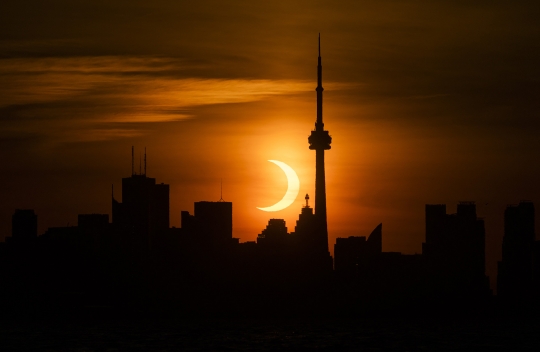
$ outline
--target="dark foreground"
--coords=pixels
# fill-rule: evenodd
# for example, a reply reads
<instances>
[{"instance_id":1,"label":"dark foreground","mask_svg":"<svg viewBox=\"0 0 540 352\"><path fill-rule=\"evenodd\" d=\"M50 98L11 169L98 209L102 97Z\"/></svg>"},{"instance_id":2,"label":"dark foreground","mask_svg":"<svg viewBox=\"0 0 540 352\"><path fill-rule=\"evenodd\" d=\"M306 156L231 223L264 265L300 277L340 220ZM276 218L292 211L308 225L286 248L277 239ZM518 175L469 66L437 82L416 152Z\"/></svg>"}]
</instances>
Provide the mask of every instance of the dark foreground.
<instances>
[{"instance_id":1,"label":"dark foreground","mask_svg":"<svg viewBox=\"0 0 540 352\"><path fill-rule=\"evenodd\" d=\"M540 323L537 318L499 317L488 318L454 317L450 319L390 317L385 318L369 317L354 319L325 318L321 319L264 319L242 318L229 319L175 318L119 318L95 319L66 318L2 321L0 328L1 351L190 351L263 351L286 350L405 351L538 351L540 347Z\"/></svg>"}]
</instances>

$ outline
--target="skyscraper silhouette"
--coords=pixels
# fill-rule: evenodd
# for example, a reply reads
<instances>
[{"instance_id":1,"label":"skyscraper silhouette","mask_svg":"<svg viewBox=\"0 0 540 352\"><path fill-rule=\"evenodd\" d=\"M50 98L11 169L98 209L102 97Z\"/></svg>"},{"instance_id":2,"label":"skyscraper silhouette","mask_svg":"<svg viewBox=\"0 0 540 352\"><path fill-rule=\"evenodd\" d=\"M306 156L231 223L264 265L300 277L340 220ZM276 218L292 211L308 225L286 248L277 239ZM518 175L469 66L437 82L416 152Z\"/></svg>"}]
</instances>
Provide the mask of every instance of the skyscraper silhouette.
<instances>
[{"instance_id":1,"label":"skyscraper silhouette","mask_svg":"<svg viewBox=\"0 0 540 352\"><path fill-rule=\"evenodd\" d=\"M194 202L194 209L195 229L197 237L202 243L216 247L222 248L233 243L232 226L232 202L218 201L219 202L204 201Z\"/></svg>"},{"instance_id":2,"label":"skyscraper silhouette","mask_svg":"<svg viewBox=\"0 0 540 352\"><path fill-rule=\"evenodd\" d=\"M315 232L316 229L315 217L313 210L309 205L309 196L307 193L305 197L306 205L301 209L301 213L296 223L294 235L299 239L297 240L303 243L308 243L310 238Z\"/></svg>"},{"instance_id":3,"label":"skyscraper silhouette","mask_svg":"<svg viewBox=\"0 0 540 352\"><path fill-rule=\"evenodd\" d=\"M459 302L475 302L486 299L491 293L489 289L489 280L485 273L485 228L483 219L477 217L475 202L466 201L457 204L457 214L446 214L446 204L429 204L425 206L426 241L422 244L423 252L430 289L434 290L434 297L444 297Z\"/></svg>"},{"instance_id":4,"label":"skyscraper silhouette","mask_svg":"<svg viewBox=\"0 0 540 352\"><path fill-rule=\"evenodd\" d=\"M139 174L135 173L133 154L133 146L132 148L132 173L131 177L122 178L122 202L118 202L112 194L112 223L115 230L123 236L123 243L134 256L138 256L149 253L157 238L165 233L169 227L169 185L163 183L157 184L156 179L147 177L146 172L146 151L144 158L145 164L143 173L141 165Z\"/></svg>"},{"instance_id":5,"label":"skyscraper silhouette","mask_svg":"<svg viewBox=\"0 0 540 352\"><path fill-rule=\"evenodd\" d=\"M528 303L531 298L532 293L533 267L534 259L533 261L534 246L536 237L535 232L535 213L534 204L529 201L522 201L517 205L509 205L506 209L504 215L504 234L502 248L502 259L498 264L498 296L507 303L513 304Z\"/></svg>"},{"instance_id":6,"label":"skyscraper silhouette","mask_svg":"<svg viewBox=\"0 0 540 352\"><path fill-rule=\"evenodd\" d=\"M377 270L374 266L374 262L381 257L382 251L382 222L373 230L366 240L366 237L350 236L347 238L337 238L334 247L335 267L336 273L350 275L357 274L359 270Z\"/></svg>"},{"instance_id":7,"label":"skyscraper silhouette","mask_svg":"<svg viewBox=\"0 0 540 352\"><path fill-rule=\"evenodd\" d=\"M319 36L318 76L318 85L316 89L317 95L317 118L314 129L308 139L310 149L316 151L316 179L315 202L315 214L316 226L314 242L316 252L329 257L328 244L327 217L326 206L325 171L324 163L324 151L330 149L331 139L328 131L324 130L324 125L322 115L322 95L323 91L322 82L322 69L320 51L320 33Z\"/></svg>"}]
</instances>

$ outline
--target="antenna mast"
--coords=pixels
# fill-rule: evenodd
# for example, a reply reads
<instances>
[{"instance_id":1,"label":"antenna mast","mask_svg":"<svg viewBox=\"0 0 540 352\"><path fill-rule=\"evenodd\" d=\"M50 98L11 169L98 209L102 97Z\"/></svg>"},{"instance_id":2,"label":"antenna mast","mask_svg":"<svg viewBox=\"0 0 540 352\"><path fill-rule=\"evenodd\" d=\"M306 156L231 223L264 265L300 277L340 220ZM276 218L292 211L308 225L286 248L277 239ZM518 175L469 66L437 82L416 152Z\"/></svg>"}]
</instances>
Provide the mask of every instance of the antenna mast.
<instances>
[{"instance_id":1,"label":"antenna mast","mask_svg":"<svg viewBox=\"0 0 540 352\"><path fill-rule=\"evenodd\" d=\"M224 202L223 197L222 199L223 183L221 178L220 187L220 198L219 202Z\"/></svg>"},{"instance_id":2,"label":"antenna mast","mask_svg":"<svg viewBox=\"0 0 540 352\"><path fill-rule=\"evenodd\" d=\"M146 148L145 146L144 155L144 175L146 176L147 161L146 156Z\"/></svg>"},{"instance_id":3,"label":"antenna mast","mask_svg":"<svg viewBox=\"0 0 540 352\"><path fill-rule=\"evenodd\" d=\"M133 176L135 172L134 169L134 146L132 146L132 166L131 164L132 168L132 173L131 175Z\"/></svg>"}]
</instances>

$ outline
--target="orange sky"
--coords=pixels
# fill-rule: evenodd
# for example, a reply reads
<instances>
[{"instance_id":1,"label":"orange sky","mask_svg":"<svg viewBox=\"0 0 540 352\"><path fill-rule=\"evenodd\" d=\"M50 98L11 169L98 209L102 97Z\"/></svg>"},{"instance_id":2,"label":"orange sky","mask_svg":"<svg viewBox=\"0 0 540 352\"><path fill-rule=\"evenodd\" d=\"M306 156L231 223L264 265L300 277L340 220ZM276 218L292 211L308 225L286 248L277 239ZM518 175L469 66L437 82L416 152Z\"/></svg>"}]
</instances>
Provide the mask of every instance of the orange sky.
<instances>
[{"instance_id":1,"label":"orange sky","mask_svg":"<svg viewBox=\"0 0 540 352\"><path fill-rule=\"evenodd\" d=\"M243 241L254 240L271 217L284 218L292 232L306 192L314 195L315 152L308 150L307 136L315 123L317 36L321 31L323 67L324 121L333 138L332 149L326 153L328 212L330 245L337 236L366 235L379 223L383 223L383 248L387 251L420 252L424 234L424 203L446 203L451 213L459 200L477 200L478 214L486 219L489 274L493 273L500 250L504 206L522 199L540 200L539 173L540 42L539 7L536 3L495 1L438 3L426 1L336 1L278 1L270 4L242 1L153 2L121 1L75 1L27 2L6 1L0 14L0 152L1 158L0 239L10 233L10 218L15 208L33 208L37 211L40 233L50 226L75 225L78 213L110 213L110 186L113 182L119 199L121 178L130 175L130 148L148 149L148 175L171 185L171 226L180 226L179 210L193 210L193 201L219 199L219 184L222 177L225 200L233 201L234 235ZM275 204L286 190L286 176L267 159L281 160L297 171L301 184L300 195L292 206L278 213L265 213L255 208Z\"/></svg>"}]
</instances>

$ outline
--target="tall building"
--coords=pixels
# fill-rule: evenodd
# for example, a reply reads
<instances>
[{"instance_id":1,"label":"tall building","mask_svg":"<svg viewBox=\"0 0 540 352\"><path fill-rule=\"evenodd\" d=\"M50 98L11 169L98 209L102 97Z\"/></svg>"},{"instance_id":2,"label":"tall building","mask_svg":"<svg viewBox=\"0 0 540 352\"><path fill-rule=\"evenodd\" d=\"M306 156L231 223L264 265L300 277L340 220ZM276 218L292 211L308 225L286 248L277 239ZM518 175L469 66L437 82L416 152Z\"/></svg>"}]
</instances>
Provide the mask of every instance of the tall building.
<instances>
[{"instance_id":1,"label":"tall building","mask_svg":"<svg viewBox=\"0 0 540 352\"><path fill-rule=\"evenodd\" d=\"M289 236L286 225L285 220L281 219L270 219L265 229L258 235L257 240L257 244L259 245L271 247L284 247L289 243L286 243L288 235Z\"/></svg>"},{"instance_id":2,"label":"tall building","mask_svg":"<svg viewBox=\"0 0 540 352\"><path fill-rule=\"evenodd\" d=\"M504 233L502 249L502 260L498 264L498 273L497 292L498 296L507 301L525 301L532 297L533 282L533 256L535 244L535 221L534 206L532 202L527 201L523 201L516 205L511 205L506 208L504 215Z\"/></svg>"},{"instance_id":3,"label":"tall building","mask_svg":"<svg viewBox=\"0 0 540 352\"><path fill-rule=\"evenodd\" d=\"M313 250L330 265L330 270L332 261L328 249L327 211L326 204L325 171L325 150L329 150L332 139L328 131L324 130L323 116L322 111L323 104L322 69L320 50L320 34L319 36L318 76L318 84L316 89L317 95L317 117L314 129L308 139L309 145L309 149L316 151L316 175L315 206L316 228L313 234Z\"/></svg>"},{"instance_id":4,"label":"tall building","mask_svg":"<svg viewBox=\"0 0 540 352\"><path fill-rule=\"evenodd\" d=\"M335 266L336 272L348 275L357 274L358 270L375 269L373 268L369 268L370 264L382 254L382 222L374 229L367 239L363 236L359 237L355 236L351 236L347 238L337 238L334 246Z\"/></svg>"},{"instance_id":5,"label":"tall building","mask_svg":"<svg viewBox=\"0 0 540 352\"><path fill-rule=\"evenodd\" d=\"M485 272L485 231L483 219L477 218L475 202L460 202L457 207L457 214L446 214L446 204L425 205L426 240L423 244L423 254L429 279L435 289L438 290L437 295L447 295L463 300L485 298L489 293L489 282Z\"/></svg>"},{"instance_id":6,"label":"tall building","mask_svg":"<svg viewBox=\"0 0 540 352\"><path fill-rule=\"evenodd\" d=\"M232 202L219 201L215 202L207 201L201 201L199 202L195 202L194 207L195 230L198 241L216 246L231 244L233 240L232 233Z\"/></svg>"},{"instance_id":7,"label":"tall building","mask_svg":"<svg viewBox=\"0 0 540 352\"><path fill-rule=\"evenodd\" d=\"M301 210L299 218L296 222L295 231L292 233L299 243L309 243L310 239L315 232L316 226L315 220L315 216L313 212L313 208L309 207L309 196L307 193L305 197L306 204Z\"/></svg>"},{"instance_id":8,"label":"tall building","mask_svg":"<svg viewBox=\"0 0 540 352\"><path fill-rule=\"evenodd\" d=\"M144 173L142 170L136 175L133 166L133 157L132 160L132 175L122 179L122 202L117 202L112 194L112 222L115 229L123 235L122 243L131 246L135 253L148 251L152 248L152 244L156 237L166 232L169 227L169 185L165 184L156 184L155 178L150 178L146 176L146 154L145 159Z\"/></svg>"}]
</instances>

